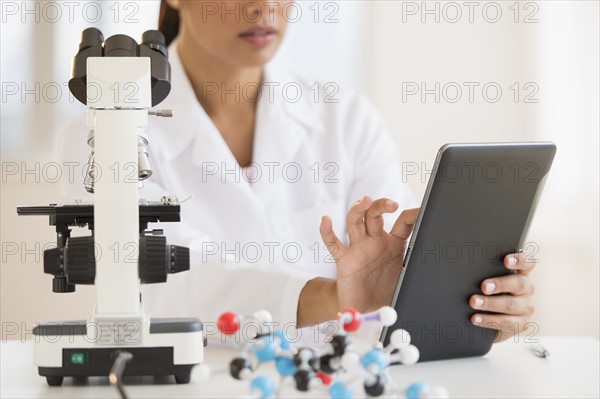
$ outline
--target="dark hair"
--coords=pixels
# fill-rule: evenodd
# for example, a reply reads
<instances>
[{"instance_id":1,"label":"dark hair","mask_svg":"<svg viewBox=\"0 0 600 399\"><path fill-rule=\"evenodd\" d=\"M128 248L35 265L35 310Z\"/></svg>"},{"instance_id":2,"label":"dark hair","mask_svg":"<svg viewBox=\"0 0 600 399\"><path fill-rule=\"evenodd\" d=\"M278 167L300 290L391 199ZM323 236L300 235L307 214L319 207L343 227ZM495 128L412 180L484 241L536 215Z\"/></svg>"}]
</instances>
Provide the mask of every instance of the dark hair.
<instances>
[{"instance_id":1,"label":"dark hair","mask_svg":"<svg viewBox=\"0 0 600 399\"><path fill-rule=\"evenodd\" d=\"M166 40L166 44L168 47L177 35L179 31L180 21L179 12L168 4L166 0L161 0L160 12L159 19L159 29L164 35Z\"/></svg>"}]
</instances>

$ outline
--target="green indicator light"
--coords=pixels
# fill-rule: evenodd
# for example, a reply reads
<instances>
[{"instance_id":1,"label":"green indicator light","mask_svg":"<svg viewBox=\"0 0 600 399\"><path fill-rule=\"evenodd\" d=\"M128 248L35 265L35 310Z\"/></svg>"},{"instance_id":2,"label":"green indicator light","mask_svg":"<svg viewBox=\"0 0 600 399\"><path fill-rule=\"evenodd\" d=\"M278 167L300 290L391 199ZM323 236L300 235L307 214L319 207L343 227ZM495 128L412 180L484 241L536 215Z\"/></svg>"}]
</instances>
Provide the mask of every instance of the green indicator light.
<instances>
[{"instance_id":1,"label":"green indicator light","mask_svg":"<svg viewBox=\"0 0 600 399\"><path fill-rule=\"evenodd\" d=\"M72 353L71 356L71 363L73 364L77 364L82 365L87 363L87 354L85 353Z\"/></svg>"}]
</instances>

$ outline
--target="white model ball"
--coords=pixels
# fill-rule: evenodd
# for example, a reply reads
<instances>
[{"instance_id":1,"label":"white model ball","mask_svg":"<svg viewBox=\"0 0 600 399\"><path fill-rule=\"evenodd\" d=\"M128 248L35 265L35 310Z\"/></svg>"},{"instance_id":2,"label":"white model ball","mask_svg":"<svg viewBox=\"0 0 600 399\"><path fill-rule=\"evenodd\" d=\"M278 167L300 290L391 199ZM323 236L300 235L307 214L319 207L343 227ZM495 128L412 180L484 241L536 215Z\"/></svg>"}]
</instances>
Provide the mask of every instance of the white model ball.
<instances>
[{"instance_id":1,"label":"white model ball","mask_svg":"<svg viewBox=\"0 0 600 399\"><path fill-rule=\"evenodd\" d=\"M390 338L390 342L394 348L401 350L409 346L411 341L411 336L406 330L402 329L397 329L392 333Z\"/></svg>"},{"instance_id":2,"label":"white model ball","mask_svg":"<svg viewBox=\"0 0 600 399\"><path fill-rule=\"evenodd\" d=\"M265 310L260 310L254 313L254 317L259 324L272 323L272 317L271 313Z\"/></svg>"},{"instance_id":3,"label":"white model ball","mask_svg":"<svg viewBox=\"0 0 600 399\"><path fill-rule=\"evenodd\" d=\"M210 368L207 364L198 364L195 369L195 373L197 373L199 381L202 382L208 382L212 374L212 372Z\"/></svg>"},{"instance_id":4,"label":"white model ball","mask_svg":"<svg viewBox=\"0 0 600 399\"><path fill-rule=\"evenodd\" d=\"M392 326L397 320L397 312L392 307L386 306L381 308L378 312L381 323L385 326Z\"/></svg>"},{"instance_id":5,"label":"white model ball","mask_svg":"<svg viewBox=\"0 0 600 399\"><path fill-rule=\"evenodd\" d=\"M398 354L399 359L402 364L410 365L414 364L418 361L419 357L419 351L417 347L413 345L410 345L405 348L402 349Z\"/></svg>"},{"instance_id":6,"label":"white model ball","mask_svg":"<svg viewBox=\"0 0 600 399\"><path fill-rule=\"evenodd\" d=\"M358 353L354 352L347 352L342 356L341 361L341 366L347 371L349 371L355 369L359 367L360 361L360 356Z\"/></svg>"},{"instance_id":7,"label":"white model ball","mask_svg":"<svg viewBox=\"0 0 600 399\"><path fill-rule=\"evenodd\" d=\"M248 368L245 368L241 370L239 374L239 379L242 380L249 380L252 376L252 370Z\"/></svg>"},{"instance_id":8,"label":"white model ball","mask_svg":"<svg viewBox=\"0 0 600 399\"><path fill-rule=\"evenodd\" d=\"M446 388L442 386L434 386L430 388L430 389L424 397L428 399L445 399L449 398L449 394Z\"/></svg>"}]
</instances>

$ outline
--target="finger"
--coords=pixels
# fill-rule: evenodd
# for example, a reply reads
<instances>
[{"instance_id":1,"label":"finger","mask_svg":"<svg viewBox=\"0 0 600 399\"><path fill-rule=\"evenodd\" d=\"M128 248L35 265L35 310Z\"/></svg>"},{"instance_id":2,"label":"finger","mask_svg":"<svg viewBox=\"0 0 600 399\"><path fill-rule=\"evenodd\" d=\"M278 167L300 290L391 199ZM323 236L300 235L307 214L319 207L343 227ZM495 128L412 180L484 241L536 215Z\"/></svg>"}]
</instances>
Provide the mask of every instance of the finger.
<instances>
[{"instance_id":1,"label":"finger","mask_svg":"<svg viewBox=\"0 0 600 399\"><path fill-rule=\"evenodd\" d=\"M536 264L536 262L530 259L522 253L514 253L505 256L503 261L505 266L506 267L511 270L515 270L520 271L526 274L532 271Z\"/></svg>"},{"instance_id":2,"label":"finger","mask_svg":"<svg viewBox=\"0 0 600 399\"><path fill-rule=\"evenodd\" d=\"M372 203L372 199L368 197L365 197L355 203L350 209L346 219L347 227L350 243L360 241L365 238L367 234L364 219L366 210L370 207Z\"/></svg>"},{"instance_id":3,"label":"finger","mask_svg":"<svg viewBox=\"0 0 600 399\"><path fill-rule=\"evenodd\" d=\"M477 313L471 316L471 321L474 325L501 331L504 332L510 332L517 334L528 329L531 324L526 317L520 316L505 315L483 314Z\"/></svg>"},{"instance_id":4,"label":"finger","mask_svg":"<svg viewBox=\"0 0 600 399\"><path fill-rule=\"evenodd\" d=\"M524 274L518 273L505 276L492 278L484 280L481 286L483 293L487 295L503 293L509 293L515 295L531 295L533 292L533 286L529 278Z\"/></svg>"},{"instance_id":5,"label":"finger","mask_svg":"<svg viewBox=\"0 0 600 399\"><path fill-rule=\"evenodd\" d=\"M321 237L330 254L334 258L336 262L342 257L346 250L346 248L343 243L339 240L337 236L333 230L331 217L327 216L323 216L321 221L320 230Z\"/></svg>"},{"instance_id":6,"label":"finger","mask_svg":"<svg viewBox=\"0 0 600 399\"><path fill-rule=\"evenodd\" d=\"M382 198L374 201L369 209L365 212L365 225L367 234L374 237L382 235L384 232L384 221L382 215L385 213L394 213L398 208L398 203L389 199Z\"/></svg>"},{"instance_id":7,"label":"finger","mask_svg":"<svg viewBox=\"0 0 600 399\"><path fill-rule=\"evenodd\" d=\"M495 296L473 295L470 299L469 304L473 309L498 313L509 315L526 315L528 316L534 313L534 309L529 296L499 295Z\"/></svg>"},{"instance_id":8,"label":"finger","mask_svg":"<svg viewBox=\"0 0 600 399\"><path fill-rule=\"evenodd\" d=\"M419 213L419 208L414 208L405 210L399 216L390 232L390 234L395 236L404 240L408 239L413 230L415 224Z\"/></svg>"}]
</instances>

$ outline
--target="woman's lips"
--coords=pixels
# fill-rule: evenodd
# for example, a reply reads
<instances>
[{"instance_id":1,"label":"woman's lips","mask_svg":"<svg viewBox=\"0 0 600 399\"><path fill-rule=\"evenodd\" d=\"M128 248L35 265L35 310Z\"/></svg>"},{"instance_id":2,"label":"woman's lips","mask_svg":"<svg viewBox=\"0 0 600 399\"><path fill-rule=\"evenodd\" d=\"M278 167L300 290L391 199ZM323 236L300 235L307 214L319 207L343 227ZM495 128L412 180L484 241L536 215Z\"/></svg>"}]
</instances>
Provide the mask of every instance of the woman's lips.
<instances>
[{"instance_id":1,"label":"woman's lips","mask_svg":"<svg viewBox=\"0 0 600 399\"><path fill-rule=\"evenodd\" d=\"M239 34L238 36L250 44L256 47L261 48L266 46L273 42L277 33L275 29L268 27L257 27L244 32Z\"/></svg>"}]
</instances>

